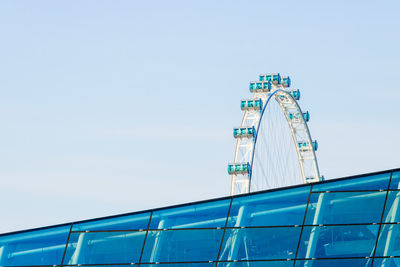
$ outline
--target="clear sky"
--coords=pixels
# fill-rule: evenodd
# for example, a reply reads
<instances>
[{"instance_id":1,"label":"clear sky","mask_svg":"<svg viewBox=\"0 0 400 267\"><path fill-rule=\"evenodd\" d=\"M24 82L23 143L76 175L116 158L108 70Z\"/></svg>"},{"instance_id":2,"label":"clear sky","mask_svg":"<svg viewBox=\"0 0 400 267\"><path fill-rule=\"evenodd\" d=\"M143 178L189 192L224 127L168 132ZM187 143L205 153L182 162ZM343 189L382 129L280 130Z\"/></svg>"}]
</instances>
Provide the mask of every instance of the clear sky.
<instances>
[{"instance_id":1,"label":"clear sky","mask_svg":"<svg viewBox=\"0 0 400 267\"><path fill-rule=\"evenodd\" d=\"M226 164L233 159L234 143L231 127L239 125L241 117L240 99L249 97L248 82L264 72L278 72L290 75L294 86L302 90L301 107L311 113L310 127L312 135L320 143L318 154L321 172L328 178L333 178L400 167L400 112L399 108L400 90L400 1L103 1L34 1L2 0L0 7L0 232L5 232L127 212L229 195L230 179L226 171Z\"/></svg>"}]
</instances>

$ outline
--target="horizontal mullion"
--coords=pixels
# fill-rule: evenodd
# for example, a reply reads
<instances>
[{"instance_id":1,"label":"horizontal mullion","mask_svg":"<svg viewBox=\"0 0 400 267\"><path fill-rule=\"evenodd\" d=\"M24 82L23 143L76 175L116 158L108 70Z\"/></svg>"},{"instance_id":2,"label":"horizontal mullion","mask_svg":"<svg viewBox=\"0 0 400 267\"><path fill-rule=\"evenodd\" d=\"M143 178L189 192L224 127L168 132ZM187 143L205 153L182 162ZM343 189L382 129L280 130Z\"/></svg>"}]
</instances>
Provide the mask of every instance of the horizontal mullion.
<instances>
[{"instance_id":1,"label":"horizontal mullion","mask_svg":"<svg viewBox=\"0 0 400 267\"><path fill-rule=\"evenodd\" d=\"M217 261L215 262L222 263L239 262L277 262L277 261L281 262L294 261L294 259L269 259L263 260L256 259L252 260L234 260L228 261L230 260L223 260Z\"/></svg>"},{"instance_id":2,"label":"horizontal mullion","mask_svg":"<svg viewBox=\"0 0 400 267\"><path fill-rule=\"evenodd\" d=\"M106 263L102 263L98 264L75 264L71 265L67 264L62 265L61 267L72 266L82 266L82 267L86 266L90 267L88 266L130 266L139 265L139 263L110 263L112 264Z\"/></svg>"},{"instance_id":3,"label":"horizontal mullion","mask_svg":"<svg viewBox=\"0 0 400 267\"><path fill-rule=\"evenodd\" d=\"M395 225L400 224L400 222L383 222L380 224L385 225Z\"/></svg>"},{"instance_id":4,"label":"horizontal mullion","mask_svg":"<svg viewBox=\"0 0 400 267\"><path fill-rule=\"evenodd\" d=\"M218 261L193 261L177 262L163 262L159 261L161 262L141 262L140 265L157 264L179 264L196 263L215 263Z\"/></svg>"},{"instance_id":5,"label":"horizontal mullion","mask_svg":"<svg viewBox=\"0 0 400 267\"><path fill-rule=\"evenodd\" d=\"M129 230L124 229L122 230L91 230L75 231L71 231L71 233L95 233L112 232L143 232L147 231L147 229L143 229Z\"/></svg>"},{"instance_id":6,"label":"horizontal mullion","mask_svg":"<svg viewBox=\"0 0 400 267\"><path fill-rule=\"evenodd\" d=\"M16 265L18 266L12 265L1 265L1 267L62 267L62 265L58 265L54 264L55 265Z\"/></svg>"},{"instance_id":7,"label":"horizontal mullion","mask_svg":"<svg viewBox=\"0 0 400 267\"><path fill-rule=\"evenodd\" d=\"M107 263L102 263L98 264L65 264L60 267L73 266L83 266L81 267L90 266L126 266L139 265L139 263Z\"/></svg>"},{"instance_id":8,"label":"horizontal mullion","mask_svg":"<svg viewBox=\"0 0 400 267\"><path fill-rule=\"evenodd\" d=\"M300 225L279 225L261 226L239 226L235 227L235 226L230 227L226 227L226 229L255 229L272 228L289 228L302 227L301 223Z\"/></svg>"},{"instance_id":9,"label":"horizontal mullion","mask_svg":"<svg viewBox=\"0 0 400 267\"><path fill-rule=\"evenodd\" d=\"M318 191L314 191L310 192L313 194L314 193L349 193L366 192L382 192L391 191L393 190L381 189L379 190L332 190Z\"/></svg>"},{"instance_id":10,"label":"horizontal mullion","mask_svg":"<svg viewBox=\"0 0 400 267\"><path fill-rule=\"evenodd\" d=\"M373 257L339 257L341 258L335 257L337 258L333 257L327 257L323 258L298 258L294 259L297 261L302 260L337 260L354 259L373 259Z\"/></svg>"},{"instance_id":11,"label":"horizontal mullion","mask_svg":"<svg viewBox=\"0 0 400 267\"><path fill-rule=\"evenodd\" d=\"M375 223L352 223L336 224L306 224L302 226L307 227L315 227L332 226L355 226L372 225L379 225L380 223L381 222L377 222Z\"/></svg>"},{"instance_id":12,"label":"horizontal mullion","mask_svg":"<svg viewBox=\"0 0 400 267\"><path fill-rule=\"evenodd\" d=\"M196 261L174 262L151 262L141 263L139 265L162 264L176 264L199 263L218 263L241 262L271 262L282 261L315 260L334 260L357 259L368 259L377 258L381 259L400 258L400 256L376 256L374 257L343 257L337 258L339 257L311 258L307 258L285 259L264 259L242 260L235 260L205 261ZM26 265L10 266L4 265L4 267L53 267L82 266L80 267L89 266L120 266L137 265L140 263L98 263L96 264L75 264L53 265Z\"/></svg>"},{"instance_id":13,"label":"horizontal mullion","mask_svg":"<svg viewBox=\"0 0 400 267\"><path fill-rule=\"evenodd\" d=\"M287 225L279 225L257 226L238 226L226 227L204 228L183 228L155 229L151 229L145 230L147 229L133 230L104 230L82 231L71 231L71 233L104 233L111 232L109 233L116 232L139 232L154 231L152 232L161 231L179 231L202 230L211 230L234 229L253 229L276 228L290 228L303 227L301 226L308 227L331 226L354 226L361 225L359 226L366 225L378 225L382 223L376 222L374 223L355 223L333 224L321 224ZM386 225L395 224L400 224L400 222L387 222L381 224L388 224Z\"/></svg>"}]
</instances>

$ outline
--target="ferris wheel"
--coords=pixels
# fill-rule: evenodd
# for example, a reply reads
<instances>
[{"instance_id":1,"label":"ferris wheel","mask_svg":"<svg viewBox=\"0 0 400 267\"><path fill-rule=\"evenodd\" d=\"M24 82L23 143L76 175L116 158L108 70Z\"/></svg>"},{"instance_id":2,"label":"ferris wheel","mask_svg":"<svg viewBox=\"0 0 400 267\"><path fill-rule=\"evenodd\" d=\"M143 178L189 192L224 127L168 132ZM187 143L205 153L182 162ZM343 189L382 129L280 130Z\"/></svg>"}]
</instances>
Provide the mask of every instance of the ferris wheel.
<instances>
[{"instance_id":1,"label":"ferris wheel","mask_svg":"<svg viewBox=\"0 0 400 267\"><path fill-rule=\"evenodd\" d=\"M244 113L240 126L233 129L233 135L236 140L236 145L233 163L228 163L228 172L231 176L231 195L251 192L303 183L310 183L319 181L324 179L320 175L315 151L318 149L318 142L312 140L307 123L310 119L310 112L303 112L298 103L300 99L300 91L289 89L291 82L290 77L277 74L259 74L259 80L250 82L249 87L252 97L248 99L241 100L241 109Z\"/></svg>"}]
</instances>

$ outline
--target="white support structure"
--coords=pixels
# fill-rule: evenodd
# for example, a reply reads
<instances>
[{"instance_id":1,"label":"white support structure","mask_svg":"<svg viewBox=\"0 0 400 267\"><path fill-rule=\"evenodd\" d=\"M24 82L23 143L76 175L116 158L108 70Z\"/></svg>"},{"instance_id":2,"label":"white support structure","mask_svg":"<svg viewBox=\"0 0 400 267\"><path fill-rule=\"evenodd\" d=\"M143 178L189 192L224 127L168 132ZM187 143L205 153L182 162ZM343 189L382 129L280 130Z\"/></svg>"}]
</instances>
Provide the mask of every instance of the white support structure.
<instances>
[{"instance_id":1,"label":"white support structure","mask_svg":"<svg viewBox=\"0 0 400 267\"><path fill-rule=\"evenodd\" d=\"M8 251L9 249L7 245L2 245L0 248L0 266L3 266L5 263L8 257Z\"/></svg>"},{"instance_id":2,"label":"white support structure","mask_svg":"<svg viewBox=\"0 0 400 267\"><path fill-rule=\"evenodd\" d=\"M303 183L310 183L320 181L321 179L316 156L314 144L307 124L309 117L305 118L301 109L296 99L300 97L299 91L294 91L288 90L288 86L290 86L290 78L286 77L289 81L285 83L281 78L279 74L273 74L278 76L279 81L272 80L270 84L270 89L256 89L252 88L250 91L254 92L253 96L250 100L262 100L262 108L241 108L244 112L240 127L254 127L255 131L253 138L236 138L236 145L233 164L249 162L250 168L247 174L230 172L231 176L231 195L246 193L250 192L250 184L252 180L252 173L254 157L254 153L260 128L260 123L263 118L264 112L271 101L276 101L279 105L285 117L289 127L293 141L293 144L296 148L299 166ZM262 88L264 88L264 81L251 82L251 85L261 84ZM307 144L300 147L298 143ZM269 75L260 75L261 78ZM227 168L232 168L232 164Z\"/></svg>"}]
</instances>

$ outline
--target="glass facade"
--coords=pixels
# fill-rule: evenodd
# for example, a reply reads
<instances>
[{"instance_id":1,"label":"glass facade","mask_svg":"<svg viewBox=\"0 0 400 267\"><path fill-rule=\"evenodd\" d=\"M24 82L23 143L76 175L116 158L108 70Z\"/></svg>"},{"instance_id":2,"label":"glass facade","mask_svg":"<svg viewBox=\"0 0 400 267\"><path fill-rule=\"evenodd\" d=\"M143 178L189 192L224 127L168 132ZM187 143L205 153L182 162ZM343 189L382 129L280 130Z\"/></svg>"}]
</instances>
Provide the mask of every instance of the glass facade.
<instances>
[{"instance_id":1,"label":"glass facade","mask_svg":"<svg viewBox=\"0 0 400 267\"><path fill-rule=\"evenodd\" d=\"M328 266L400 266L400 170L392 170L383 172L271 190L141 212L0 235L0 266L7 267L47 266L59 267L63 266L112 267L129 265L155 267L250 267L273 266L279 267Z\"/></svg>"}]
</instances>

